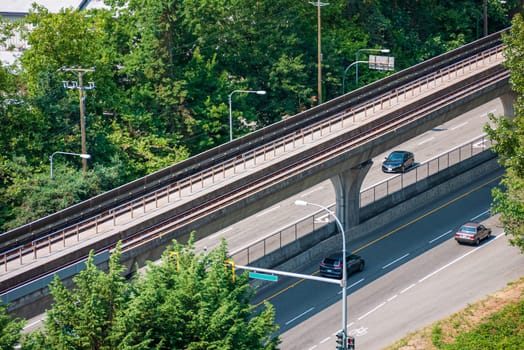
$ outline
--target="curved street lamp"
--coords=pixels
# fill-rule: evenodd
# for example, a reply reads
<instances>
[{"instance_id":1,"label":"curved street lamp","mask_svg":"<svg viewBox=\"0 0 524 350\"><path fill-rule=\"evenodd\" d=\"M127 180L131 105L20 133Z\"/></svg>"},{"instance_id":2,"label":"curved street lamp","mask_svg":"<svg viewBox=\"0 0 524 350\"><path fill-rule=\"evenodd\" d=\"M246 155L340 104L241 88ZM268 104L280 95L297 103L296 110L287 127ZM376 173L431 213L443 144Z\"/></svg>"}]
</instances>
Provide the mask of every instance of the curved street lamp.
<instances>
[{"instance_id":1,"label":"curved street lamp","mask_svg":"<svg viewBox=\"0 0 524 350\"><path fill-rule=\"evenodd\" d=\"M60 151L56 151L49 157L50 161L50 178L53 179L53 159L54 155L59 154L66 155L77 156L83 159L87 159L86 160L91 158L91 156L90 154L80 153L64 152Z\"/></svg>"},{"instance_id":2,"label":"curved street lamp","mask_svg":"<svg viewBox=\"0 0 524 350\"><path fill-rule=\"evenodd\" d=\"M347 291L346 287L347 283L347 272L346 251L346 247L345 234L343 226L338 218L333 211L326 207L319 204L309 202L301 200L296 200L294 205L305 206L315 206L324 210L330 215L334 218L339 228L342 235L342 278L341 282L342 294L342 322L343 344L342 349L347 349Z\"/></svg>"},{"instance_id":3,"label":"curved street lamp","mask_svg":"<svg viewBox=\"0 0 524 350\"><path fill-rule=\"evenodd\" d=\"M267 91L263 90L235 90L229 94L228 102L229 106L229 123L230 141L234 140L233 139L233 134L232 115L232 95L236 93L254 93L260 95L265 95Z\"/></svg>"},{"instance_id":4,"label":"curved street lamp","mask_svg":"<svg viewBox=\"0 0 524 350\"><path fill-rule=\"evenodd\" d=\"M359 61L359 53L362 52L375 52L386 53L390 53L390 50L388 49L377 49L363 48L365 49L360 49L356 51L355 57L356 57L355 61ZM356 80L355 78L356 84L357 89L358 87L358 63L356 66Z\"/></svg>"}]
</instances>

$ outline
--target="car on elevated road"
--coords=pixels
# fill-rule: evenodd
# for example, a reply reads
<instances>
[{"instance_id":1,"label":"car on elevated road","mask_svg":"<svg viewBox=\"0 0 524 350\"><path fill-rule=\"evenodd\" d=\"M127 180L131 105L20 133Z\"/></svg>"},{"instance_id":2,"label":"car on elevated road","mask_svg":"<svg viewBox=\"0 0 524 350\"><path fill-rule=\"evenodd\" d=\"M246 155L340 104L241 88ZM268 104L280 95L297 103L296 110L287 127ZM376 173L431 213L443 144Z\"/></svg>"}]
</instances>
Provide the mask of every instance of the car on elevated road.
<instances>
[{"instance_id":1,"label":"car on elevated road","mask_svg":"<svg viewBox=\"0 0 524 350\"><path fill-rule=\"evenodd\" d=\"M386 173L391 173L400 172L402 173L414 166L415 162L413 153L408 151L398 151L398 150L390 153L385 159L382 164L382 171Z\"/></svg>"}]
</instances>

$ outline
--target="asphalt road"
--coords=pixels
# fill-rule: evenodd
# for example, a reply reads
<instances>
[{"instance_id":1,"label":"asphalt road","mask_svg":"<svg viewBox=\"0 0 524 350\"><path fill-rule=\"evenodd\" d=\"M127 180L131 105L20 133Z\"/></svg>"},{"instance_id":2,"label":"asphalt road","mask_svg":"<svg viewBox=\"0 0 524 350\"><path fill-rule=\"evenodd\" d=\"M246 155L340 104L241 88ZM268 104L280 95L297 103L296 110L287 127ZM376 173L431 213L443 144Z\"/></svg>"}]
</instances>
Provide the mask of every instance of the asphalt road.
<instances>
[{"instance_id":1,"label":"asphalt road","mask_svg":"<svg viewBox=\"0 0 524 350\"><path fill-rule=\"evenodd\" d=\"M226 238L231 252L246 247L255 241L278 231L288 226L292 223L310 215L319 209L310 206L306 207L298 207L293 203L297 199L301 199L327 206L335 203L335 195L333 185L329 179L323 182L271 207L196 242L197 249L211 249L218 246L222 238ZM414 152L416 162L420 163L445 153L451 149L475 139L483 134L483 127L488 121L487 114L492 113L497 116L503 111L499 100L495 100L439 126L400 145L395 148ZM381 170L381 163L389 151L373 159L373 164L362 185L362 190L372 186L385 179L395 176L391 174L384 174Z\"/></svg>"},{"instance_id":2,"label":"asphalt road","mask_svg":"<svg viewBox=\"0 0 524 350\"><path fill-rule=\"evenodd\" d=\"M223 238L227 239L229 250L233 252L247 246L257 240L274 233L294 222L311 215L316 209L312 207L298 207L293 203L297 199L301 199L327 206L335 203L335 194L331 181L327 180L269 208L196 242L195 246L197 250L212 249L218 246ZM486 116L490 113L497 115L503 110L500 101L495 100L488 103L410 140L398 146L397 149L409 150L415 152L415 161L419 163L444 153L457 146L472 140L481 135L483 126L488 120ZM381 170L381 163L387 152L373 159L374 163L364 181L362 190L395 175L384 174ZM40 326L43 315L39 315L29 320L25 330L30 331Z\"/></svg>"},{"instance_id":3,"label":"asphalt road","mask_svg":"<svg viewBox=\"0 0 524 350\"><path fill-rule=\"evenodd\" d=\"M388 229L371 233L375 240L352 249L364 257L366 261L366 270L351 276L348 281L348 333L355 336L357 349L381 349L408 334L450 314L517 279L524 275L524 257L515 247L510 247L501 228L496 225L496 218L489 216L490 190L498 181L492 176L495 180L484 179L472 187L399 220ZM277 310L276 321L281 327L282 349L332 349L336 346L335 335L341 328L341 300L340 286L312 281L295 281L290 285L283 281L284 293L276 286L260 297L267 297ZM493 237L477 247L457 244L453 238L454 232L461 223L471 220L485 221L493 230ZM313 273L317 270L318 262L314 262L301 273Z\"/></svg>"}]
</instances>

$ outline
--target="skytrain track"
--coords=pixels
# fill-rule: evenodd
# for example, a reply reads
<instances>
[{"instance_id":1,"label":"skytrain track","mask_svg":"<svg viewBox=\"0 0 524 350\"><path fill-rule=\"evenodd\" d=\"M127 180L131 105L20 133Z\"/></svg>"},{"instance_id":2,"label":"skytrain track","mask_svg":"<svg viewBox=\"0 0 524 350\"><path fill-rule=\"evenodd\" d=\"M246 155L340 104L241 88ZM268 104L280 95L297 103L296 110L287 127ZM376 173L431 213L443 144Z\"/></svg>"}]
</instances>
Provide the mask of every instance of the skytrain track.
<instances>
[{"instance_id":1,"label":"skytrain track","mask_svg":"<svg viewBox=\"0 0 524 350\"><path fill-rule=\"evenodd\" d=\"M393 132L423 117L432 110L443 107L498 82L507 81L510 73L501 66L503 45L493 36L482 48L465 56L465 49L459 50L452 55L445 55L434 62L435 70L395 86L392 78L385 83L395 87L386 91L365 89L360 93L371 96L364 100L354 99L357 103L330 102L320 106L311 112L307 123L287 123L283 133L272 132L268 128L247 138L247 145L239 146L233 142L227 152L212 154L205 164L194 165L194 160L186 169L182 163L168 176L163 176L154 184L138 181L138 186L127 188L133 195L114 206L100 206L100 210L91 210L92 215L83 215L73 212L71 216L79 218L71 224L61 224L54 227L10 231L0 235L0 294L28 281L28 273L19 279L15 278L18 270L50 257L57 250L71 249L76 251L70 262L81 259L91 250L99 251L113 248L118 241L122 241L124 251L133 249L170 231L190 224L208 215L264 189L277 182L283 181L385 134ZM30 280L64 267L47 262L47 269L35 268ZM155 214L163 208L171 213L167 219L155 219ZM93 235L102 238L94 243L84 243L92 239ZM414 74L408 70L397 79ZM439 60L449 63L439 68ZM141 186L153 189L140 191ZM114 194L121 196L122 189Z\"/></svg>"}]
</instances>

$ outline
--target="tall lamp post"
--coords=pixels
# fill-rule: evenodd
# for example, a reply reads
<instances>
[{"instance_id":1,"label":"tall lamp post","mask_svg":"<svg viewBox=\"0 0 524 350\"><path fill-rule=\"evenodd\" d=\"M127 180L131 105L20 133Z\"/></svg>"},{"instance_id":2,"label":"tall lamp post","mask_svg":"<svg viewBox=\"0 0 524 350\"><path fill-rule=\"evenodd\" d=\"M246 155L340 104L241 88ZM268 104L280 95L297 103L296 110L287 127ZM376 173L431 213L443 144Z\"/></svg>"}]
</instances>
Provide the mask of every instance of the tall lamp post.
<instances>
[{"instance_id":1,"label":"tall lamp post","mask_svg":"<svg viewBox=\"0 0 524 350\"><path fill-rule=\"evenodd\" d=\"M334 218L339 228L342 235L342 278L341 282L342 294L342 325L343 341L343 345L342 349L347 349L347 288L346 290L347 283L346 248L345 234L343 226L337 216L328 208L319 204L309 202L301 200L296 200L294 205L305 206L314 206L320 208L324 210L330 215Z\"/></svg>"},{"instance_id":2,"label":"tall lamp post","mask_svg":"<svg viewBox=\"0 0 524 350\"><path fill-rule=\"evenodd\" d=\"M52 180L54 176L53 171L53 158L56 154L69 155L73 156L77 156L83 159L83 161L87 161L86 160L91 158L91 156L90 154L80 153L64 152L60 151L56 151L49 157L50 161L50 177Z\"/></svg>"},{"instance_id":3,"label":"tall lamp post","mask_svg":"<svg viewBox=\"0 0 524 350\"><path fill-rule=\"evenodd\" d=\"M233 139L233 134L232 115L232 95L236 93L254 93L260 95L265 95L267 91L263 90L235 90L229 94L228 102L229 106L229 125L230 141L234 140Z\"/></svg>"},{"instance_id":4,"label":"tall lamp post","mask_svg":"<svg viewBox=\"0 0 524 350\"><path fill-rule=\"evenodd\" d=\"M73 89L79 89L80 116L81 138L81 148L82 154L87 154L86 145L85 119L84 112L84 103L83 90L90 90L95 88L94 82L89 82L87 86L83 86L83 75L88 72L92 72L96 69L94 68L68 67L63 67L59 69L63 71L68 71L72 72L76 74L78 78L78 82L74 81L62 81L64 88ZM85 158L82 161L84 171L87 170L87 162Z\"/></svg>"},{"instance_id":5,"label":"tall lamp post","mask_svg":"<svg viewBox=\"0 0 524 350\"><path fill-rule=\"evenodd\" d=\"M322 104L322 72L321 63L322 59L321 46L321 6L329 5L329 3L323 3L318 1L316 2L308 2L310 4L317 7L317 78L318 104Z\"/></svg>"},{"instance_id":6,"label":"tall lamp post","mask_svg":"<svg viewBox=\"0 0 524 350\"><path fill-rule=\"evenodd\" d=\"M359 61L359 53L362 52L373 52L388 53L391 51L388 49L373 49L363 48L365 49L360 49L356 51L355 57L356 57L355 61ZM358 63L356 66L356 74L355 79L357 89L358 87Z\"/></svg>"}]
</instances>

